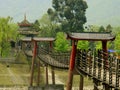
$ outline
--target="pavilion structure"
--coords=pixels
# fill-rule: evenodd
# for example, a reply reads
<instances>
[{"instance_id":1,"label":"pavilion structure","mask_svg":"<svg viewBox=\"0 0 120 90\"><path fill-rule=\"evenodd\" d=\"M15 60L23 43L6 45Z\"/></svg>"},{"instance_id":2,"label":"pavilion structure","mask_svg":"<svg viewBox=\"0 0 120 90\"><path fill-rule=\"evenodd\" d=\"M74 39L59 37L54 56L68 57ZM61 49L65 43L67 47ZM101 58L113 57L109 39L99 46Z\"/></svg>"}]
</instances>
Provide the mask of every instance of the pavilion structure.
<instances>
[{"instance_id":1,"label":"pavilion structure","mask_svg":"<svg viewBox=\"0 0 120 90\"><path fill-rule=\"evenodd\" d=\"M36 30L35 29L33 26L34 24L29 22L26 17L26 15L25 13L23 21L19 22L18 23L18 27L19 25L18 31L19 35L21 35L27 37L34 37L38 35L40 33ZM21 44L22 44L21 40L20 39L18 43ZM21 48L23 47L21 46L20 44ZM27 43L27 42L26 41L26 43ZM29 44L30 44L30 43L29 42ZM31 44L32 46L32 43Z\"/></svg>"},{"instance_id":2,"label":"pavilion structure","mask_svg":"<svg viewBox=\"0 0 120 90\"><path fill-rule=\"evenodd\" d=\"M18 23L19 29L18 30L19 34L29 37L33 37L37 35L38 35L38 31L36 31L33 27L33 23L30 23L26 18L26 13L24 16L24 20L22 22Z\"/></svg>"},{"instance_id":3,"label":"pavilion structure","mask_svg":"<svg viewBox=\"0 0 120 90\"><path fill-rule=\"evenodd\" d=\"M67 85L67 90L72 90L73 74L74 76L75 62L76 54L77 52L76 53L77 49L77 42L81 40L90 41L101 41L102 45L102 50L107 53L107 42L109 41L113 41L115 39L115 35L114 35L110 33L105 33L91 32L86 32L84 33L69 33L67 34L67 38L72 40L72 49L70 59L69 69L69 73ZM80 80L80 89L78 90L83 90L83 77L81 74L80 77L81 75ZM105 86L105 90L109 90L106 84ZM104 57L104 58L108 59L105 57Z\"/></svg>"}]
</instances>

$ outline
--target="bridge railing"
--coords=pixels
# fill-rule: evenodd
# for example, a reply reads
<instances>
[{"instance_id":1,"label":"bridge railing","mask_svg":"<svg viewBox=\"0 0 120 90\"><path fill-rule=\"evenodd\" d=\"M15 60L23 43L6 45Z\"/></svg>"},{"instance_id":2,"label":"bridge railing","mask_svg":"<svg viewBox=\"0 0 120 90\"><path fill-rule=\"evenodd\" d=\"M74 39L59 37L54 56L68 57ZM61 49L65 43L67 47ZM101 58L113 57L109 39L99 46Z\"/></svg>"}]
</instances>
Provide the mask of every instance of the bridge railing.
<instances>
[{"instance_id":1,"label":"bridge railing","mask_svg":"<svg viewBox=\"0 0 120 90\"><path fill-rule=\"evenodd\" d=\"M65 64L65 67L67 66L68 67L69 64L70 52L62 52L62 53L61 52L56 52L52 50L51 52L50 50L47 50L43 48L39 48L38 54L40 56L40 55L44 55L45 57L44 59L46 58L47 60L46 61L48 61L50 64L52 63L52 64L54 64L54 66L56 66L56 64L59 64L58 67L60 66L62 67L63 66L63 69ZM48 58L48 57L50 57ZM45 55L46 55L46 56ZM42 56L41 56L42 57ZM48 60L49 59L49 60ZM63 64L63 65L62 65Z\"/></svg>"},{"instance_id":2,"label":"bridge railing","mask_svg":"<svg viewBox=\"0 0 120 90\"><path fill-rule=\"evenodd\" d=\"M69 65L70 52L54 52L54 51L50 53L50 56L56 60L61 63L63 63L67 65Z\"/></svg>"},{"instance_id":3,"label":"bridge railing","mask_svg":"<svg viewBox=\"0 0 120 90\"><path fill-rule=\"evenodd\" d=\"M85 75L88 75L96 79L100 82L107 84L112 87L117 88L119 88L120 87L119 83L120 73L120 61L117 57L110 55L109 54L104 52L101 50L97 50L93 52L92 50L77 50L76 64L76 68L79 70L77 70L81 75L81 73Z\"/></svg>"}]
</instances>

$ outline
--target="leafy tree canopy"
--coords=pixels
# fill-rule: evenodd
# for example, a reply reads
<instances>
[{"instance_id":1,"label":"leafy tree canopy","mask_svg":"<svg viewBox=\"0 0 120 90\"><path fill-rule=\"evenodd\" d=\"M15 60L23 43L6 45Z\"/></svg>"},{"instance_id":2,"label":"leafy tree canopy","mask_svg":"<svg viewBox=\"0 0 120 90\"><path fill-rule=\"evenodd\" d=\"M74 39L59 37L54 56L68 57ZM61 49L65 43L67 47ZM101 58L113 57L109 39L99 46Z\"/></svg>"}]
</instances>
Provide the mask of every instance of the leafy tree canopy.
<instances>
[{"instance_id":1,"label":"leafy tree canopy","mask_svg":"<svg viewBox=\"0 0 120 90\"><path fill-rule=\"evenodd\" d=\"M64 52L69 50L70 48L68 39L67 41L65 35L63 32L58 32L56 36L55 47L56 52L57 51L61 51Z\"/></svg>"},{"instance_id":2,"label":"leafy tree canopy","mask_svg":"<svg viewBox=\"0 0 120 90\"><path fill-rule=\"evenodd\" d=\"M48 9L48 13L51 19L54 23L58 23L61 24L62 28L62 30L65 32L69 32L67 31L72 32L83 32L83 25L86 21L86 19L85 12L88 7L85 1L83 0L52 0L52 5L53 9L50 8Z\"/></svg>"},{"instance_id":3,"label":"leafy tree canopy","mask_svg":"<svg viewBox=\"0 0 120 90\"><path fill-rule=\"evenodd\" d=\"M33 29L35 29L35 31L40 31L40 24L38 20L36 20L33 25Z\"/></svg>"},{"instance_id":4,"label":"leafy tree canopy","mask_svg":"<svg viewBox=\"0 0 120 90\"><path fill-rule=\"evenodd\" d=\"M80 49L89 49L89 45L88 41L78 41L77 48Z\"/></svg>"},{"instance_id":5,"label":"leafy tree canopy","mask_svg":"<svg viewBox=\"0 0 120 90\"><path fill-rule=\"evenodd\" d=\"M57 32L61 31L60 30L60 26L58 24L54 23L52 23L48 15L49 14L44 14L42 18L39 20L40 26L40 36L49 37L55 37Z\"/></svg>"},{"instance_id":6,"label":"leafy tree canopy","mask_svg":"<svg viewBox=\"0 0 120 90\"><path fill-rule=\"evenodd\" d=\"M116 37L115 42L115 50L119 50L120 52L120 32L119 32Z\"/></svg>"},{"instance_id":7,"label":"leafy tree canopy","mask_svg":"<svg viewBox=\"0 0 120 90\"><path fill-rule=\"evenodd\" d=\"M99 32L105 32L105 29L102 25L99 29Z\"/></svg>"},{"instance_id":8,"label":"leafy tree canopy","mask_svg":"<svg viewBox=\"0 0 120 90\"><path fill-rule=\"evenodd\" d=\"M0 17L0 56L6 56L7 55L9 50L10 50L10 41L13 40L15 41L17 38L17 30L18 26L10 21L13 19L10 17L4 18Z\"/></svg>"},{"instance_id":9,"label":"leafy tree canopy","mask_svg":"<svg viewBox=\"0 0 120 90\"><path fill-rule=\"evenodd\" d=\"M112 32L112 26L109 24L106 28L106 32Z\"/></svg>"}]
</instances>

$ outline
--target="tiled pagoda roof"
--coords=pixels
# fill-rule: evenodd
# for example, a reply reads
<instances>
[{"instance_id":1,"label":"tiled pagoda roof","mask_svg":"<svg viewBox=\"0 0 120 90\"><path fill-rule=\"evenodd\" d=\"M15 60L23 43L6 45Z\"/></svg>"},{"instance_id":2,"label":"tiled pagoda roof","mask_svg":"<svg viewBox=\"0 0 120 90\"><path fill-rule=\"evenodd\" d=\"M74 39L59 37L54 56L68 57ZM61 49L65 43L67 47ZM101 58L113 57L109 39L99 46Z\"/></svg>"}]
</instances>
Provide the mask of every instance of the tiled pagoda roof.
<instances>
[{"instance_id":1,"label":"tiled pagoda roof","mask_svg":"<svg viewBox=\"0 0 120 90\"><path fill-rule=\"evenodd\" d=\"M21 27L22 25L23 27L26 26L24 27L28 26L32 26L32 22L31 24L26 18L26 15L24 15L24 20L21 22L17 24Z\"/></svg>"}]
</instances>

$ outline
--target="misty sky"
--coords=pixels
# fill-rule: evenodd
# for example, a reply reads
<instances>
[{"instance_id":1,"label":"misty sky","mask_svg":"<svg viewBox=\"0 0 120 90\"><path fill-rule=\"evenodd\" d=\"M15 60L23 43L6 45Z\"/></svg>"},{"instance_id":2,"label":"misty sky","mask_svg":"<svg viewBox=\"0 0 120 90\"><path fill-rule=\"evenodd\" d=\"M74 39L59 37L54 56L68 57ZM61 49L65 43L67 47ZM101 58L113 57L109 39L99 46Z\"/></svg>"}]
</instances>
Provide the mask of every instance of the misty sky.
<instances>
[{"instance_id":1,"label":"misty sky","mask_svg":"<svg viewBox=\"0 0 120 90\"><path fill-rule=\"evenodd\" d=\"M51 0L0 0L0 16L4 17L9 16L13 17L14 19L14 21L18 21L22 20L25 13L26 13L27 17L30 21L33 21L39 18L45 13L46 13L47 10L50 6L51 8Z\"/></svg>"},{"instance_id":2,"label":"misty sky","mask_svg":"<svg viewBox=\"0 0 120 90\"><path fill-rule=\"evenodd\" d=\"M42 15L46 13L48 8L51 7L52 7L52 0L0 0L0 16L3 17L11 16L15 22L19 22L23 20L24 15L26 12L27 18L28 20L33 22L34 21L37 19L39 19L43 16ZM93 24L97 23L98 24L102 22L104 25L104 23L108 23L109 22L115 24L113 23L118 23L119 26L120 22L120 18L119 20L120 12L120 7L119 3L120 5L120 0L86 0L89 8L88 8L86 12L87 22L89 24L93 23ZM114 20L111 20L112 19Z\"/></svg>"}]
</instances>

